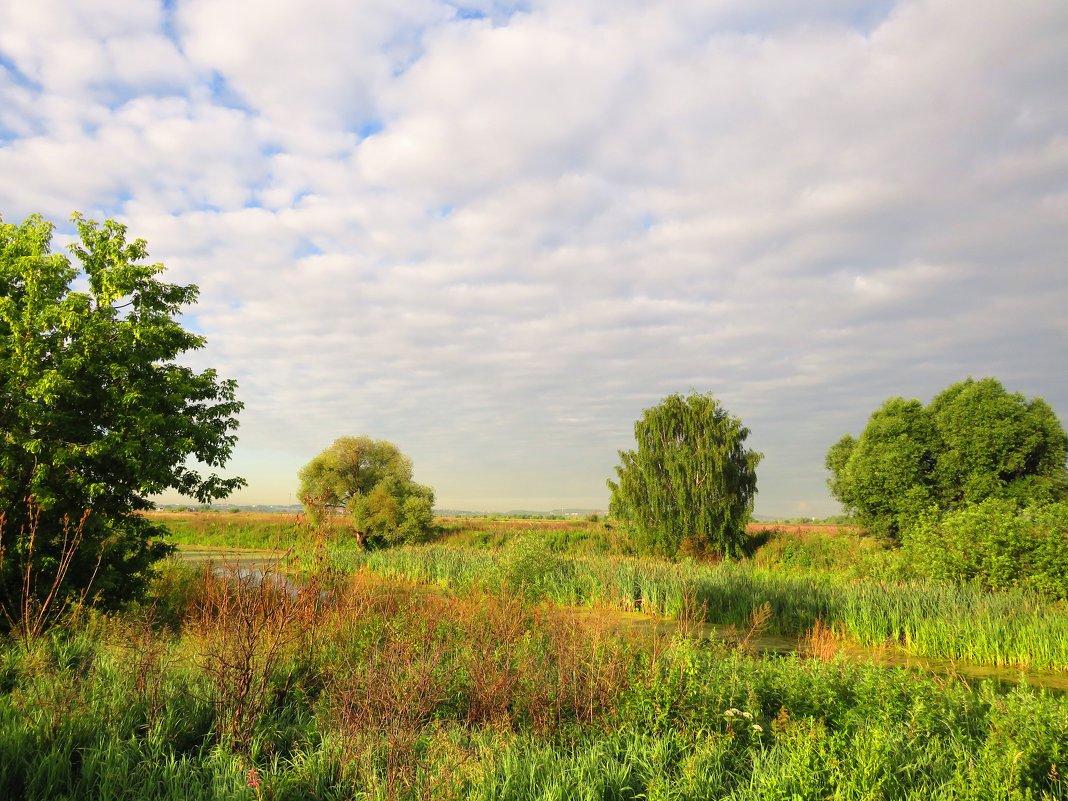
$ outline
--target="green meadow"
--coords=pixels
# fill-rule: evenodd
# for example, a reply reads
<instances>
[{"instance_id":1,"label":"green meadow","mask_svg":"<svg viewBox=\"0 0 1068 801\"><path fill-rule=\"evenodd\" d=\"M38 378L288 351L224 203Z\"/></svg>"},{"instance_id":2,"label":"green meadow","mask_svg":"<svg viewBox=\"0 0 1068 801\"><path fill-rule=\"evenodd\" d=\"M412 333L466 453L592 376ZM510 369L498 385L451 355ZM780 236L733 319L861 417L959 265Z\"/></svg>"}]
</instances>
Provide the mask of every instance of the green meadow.
<instances>
[{"instance_id":1,"label":"green meadow","mask_svg":"<svg viewBox=\"0 0 1068 801\"><path fill-rule=\"evenodd\" d=\"M912 577L893 552L849 530L783 527L751 532L747 557L731 562L668 561L635 556L614 528L599 520L437 520L435 538L424 544L368 551L354 549L343 526L312 529L294 516L204 512L159 515L193 560L171 559L156 578L148 599L119 613L76 612L61 626L27 640L8 639L0 652L0 783L9 798L126 799L1037 799L1068 799L1068 696L1026 676L1068 676L1068 609L1037 596L937 584ZM887 654L938 658L944 667L922 672L878 663ZM987 666L988 681L968 677L975 666Z\"/></svg>"}]
</instances>

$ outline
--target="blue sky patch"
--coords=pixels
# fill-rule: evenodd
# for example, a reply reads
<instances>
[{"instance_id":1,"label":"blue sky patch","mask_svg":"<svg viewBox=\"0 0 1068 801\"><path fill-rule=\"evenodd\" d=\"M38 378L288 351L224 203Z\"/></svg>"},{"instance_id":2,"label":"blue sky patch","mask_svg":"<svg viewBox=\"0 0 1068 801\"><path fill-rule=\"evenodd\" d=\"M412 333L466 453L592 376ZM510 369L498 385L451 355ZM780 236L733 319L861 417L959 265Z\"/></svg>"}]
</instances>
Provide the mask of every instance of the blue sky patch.
<instances>
[{"instance_id":1,"label":"blue sky patch","mask_svg":"<svg viewBox=\"0 0 1068 801\"><path fill-rule=\"evenodd\" d=\"M36 92L40 92L42 88L41 84L31 79L20 70L15 61L0 51L0 66L6 74L6 78L16 85Z\"/></svg>"},{"instance_id":2,"label":"blue sky patch","mask_svg":"<svg viewBox=\"0 0 1068 801\"><path fill-rule=\"evenodd\" d=\"M375 135L384 130L384 123L378 119L371 119L363 122L359 127L356 132L360 139L365 139Z\"/></svg>"}]
</instances>

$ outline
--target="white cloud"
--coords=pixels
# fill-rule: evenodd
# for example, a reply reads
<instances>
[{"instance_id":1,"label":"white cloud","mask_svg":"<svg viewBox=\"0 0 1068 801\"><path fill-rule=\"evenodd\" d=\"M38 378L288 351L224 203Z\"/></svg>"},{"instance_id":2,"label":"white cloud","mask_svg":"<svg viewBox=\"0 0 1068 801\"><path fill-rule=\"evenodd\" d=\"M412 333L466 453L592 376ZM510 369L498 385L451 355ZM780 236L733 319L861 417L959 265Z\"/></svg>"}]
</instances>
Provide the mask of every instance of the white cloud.
<instances>
[{"instance_id":1,"label":"white cloud","mask_svg":"<svg viewBox=\"0 0 1068 801\"><path fill-rule=\"evenodd\" d=\"M1051 368L1066 353L1064 252L1068 252L1068 107L1060 85L1068 67L1068 11L1056 4L912 0L896 3L584 2L470 3L484 18L432 0L363 4L179 0L172 15L155 3L9 4L0 11L0 62L18 70L0 73L0 207L8 220L39 210L61 220L74 208L122 216L178 280L199 283L203 299L191 319L211 342L194 360L238 378L247 404L236 465L253 479L246 499L285 498L297 467L338 435L363 431L398 441L445 503L481 498L486 505L603 504L605 480L641 409L673 391L714 390L749 425L764 452L761 510L833 509L822 486L824 450L892 393L926 397L964 375L997 375L1013 388L1046 396L1068 420L1068 380Z\"/></svg>"},{"instance_id":2,"label":"white cloud","mask_svg":"<svg viewBox=\"0 0 1068 801\"><path fill-rule=\"evenodd\" d=\"M380 0L357 3L334 0L309 4L291 0L187 0L178 5L177 21L185 52L199 68L220 74L244 102L275 123L295 147L319 136L317 128L356 130L376 118L378 93L393 74L419 55L421 29L450 16L448 9L429 0Z\"/></svg>"}]
</instances>

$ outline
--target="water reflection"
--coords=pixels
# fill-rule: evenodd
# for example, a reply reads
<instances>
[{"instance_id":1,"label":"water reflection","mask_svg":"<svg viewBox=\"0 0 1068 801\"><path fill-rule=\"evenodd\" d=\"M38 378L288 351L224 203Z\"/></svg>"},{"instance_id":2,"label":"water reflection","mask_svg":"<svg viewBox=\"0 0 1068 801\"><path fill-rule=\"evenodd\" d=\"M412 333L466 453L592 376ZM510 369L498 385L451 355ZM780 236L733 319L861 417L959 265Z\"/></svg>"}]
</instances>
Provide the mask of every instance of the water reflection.
<instances>
[{"instance_id":1,"label":"water reflection","mask_svg":"<svg viewBox=\"0 0 1068 801\"><path fill-rule=\"evenodd\" d=\"M957 660L936 659L910 654L901 648L889 644L877 647L836 644L834 655L855 662L903 668L923 673L961 679L970 683L992 680L1007 688L1023 684L1057 693L1068 693L1068 672L1048 672L979 665ZM297 589L280 571L285 553L259 550L213 549L181 549L178 554L182 562L193 564L214 564L217 573L231 572L241 578L269 575L273 581L284 583L289 592ZM579 617L596 618L608 622L617 632L635 634L673 633L680 626L677 621L636 612L606 608L571 607L568 612ZM745 649L769 658L799 654L807 657L806 643L794 637L762 633L756 633L746 639ZM737 646L741 635L732 627L709 624L687 625L687 634ZM391 590L407 595L414 595L445 591L438 588L377 576L375 580L389 586Z\"/></svg>"}]
</instances>

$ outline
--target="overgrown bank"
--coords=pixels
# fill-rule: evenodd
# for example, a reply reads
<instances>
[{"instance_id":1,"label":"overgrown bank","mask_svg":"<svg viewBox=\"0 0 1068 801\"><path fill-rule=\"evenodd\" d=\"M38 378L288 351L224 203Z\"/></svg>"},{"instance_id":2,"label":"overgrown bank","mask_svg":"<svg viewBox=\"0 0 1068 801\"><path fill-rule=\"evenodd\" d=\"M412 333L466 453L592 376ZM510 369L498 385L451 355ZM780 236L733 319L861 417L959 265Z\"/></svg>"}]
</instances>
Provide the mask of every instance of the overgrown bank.
<instances>
[{"instance_id":1,"label":"overgrown bank","mask_svg":"<svg viewBox=\"0 0 1068 801\"><path fill-rule=\"evenodd\" d=\"M319 575L306 592L286 593L270 582L234 581L174 568L141 615L94 616L25 645L5 644L0 662L0 781L15 798L621 798L1067 798L1068 701L1024 688L1005 694L868 666L790 659L762 660L703 641L677 637L634 640L613 634L595 621L538 608L513 597L449 597L392 593L362 578Z\"/></svg>"}]
</instances>

